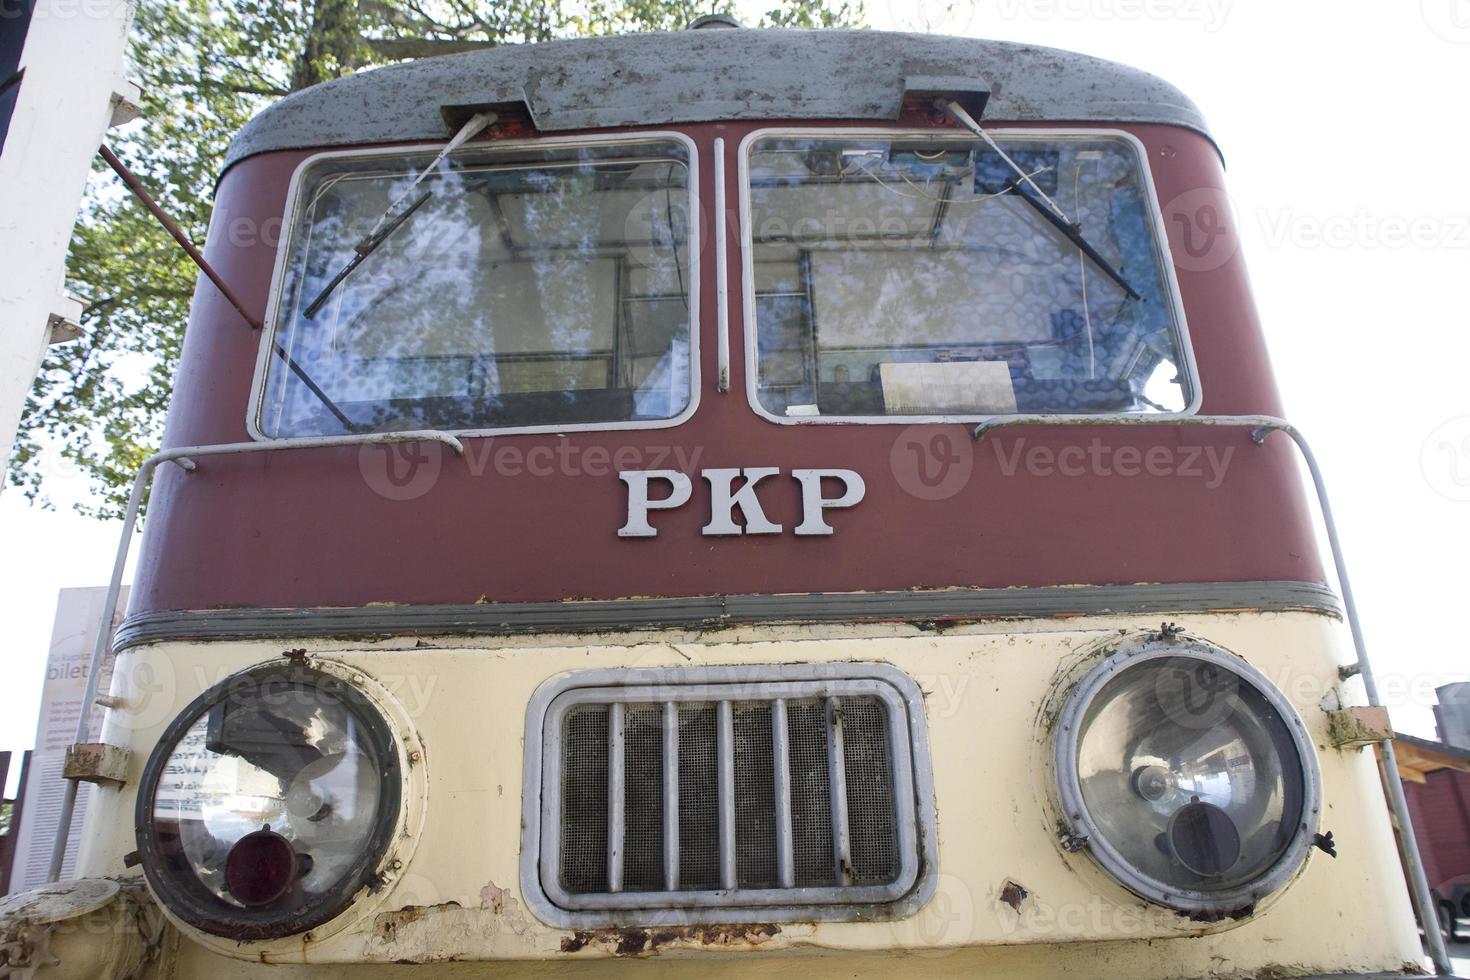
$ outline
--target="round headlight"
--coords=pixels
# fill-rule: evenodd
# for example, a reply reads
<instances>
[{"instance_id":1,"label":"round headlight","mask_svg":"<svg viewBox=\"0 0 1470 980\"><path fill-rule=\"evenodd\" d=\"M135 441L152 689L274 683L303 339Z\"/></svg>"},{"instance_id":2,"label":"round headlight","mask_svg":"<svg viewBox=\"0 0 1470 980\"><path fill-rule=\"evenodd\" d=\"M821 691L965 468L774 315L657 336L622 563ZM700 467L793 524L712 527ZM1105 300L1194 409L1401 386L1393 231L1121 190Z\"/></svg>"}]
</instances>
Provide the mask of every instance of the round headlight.
<instances>
[{"instance_id":1,"label":"round headlight","mask_svg":"<svg viewBox=\"0 0 1470 980\"><path fill-rule=\"evenodd\" d=\"M397 746L385 719L359 688L328 672L296 664L274 664L246 671L209 690L189 706L166 731L146 766L137 802L137 838L143 869L158 898L178 917L205 932L237 939L265 939L303 932L336 917L377 874L400 814L400 767Z\"/></svg>"},{"instance_id":2,"label":"round headlight","mask_svg":"<svg viewBox=\"0 0 1470 980\"><path fill-rule=\"evenodd\" d=\"M1107 871L1140 897L1187 913L1219 915L1244 911L1287 882L1304 860L1319 813L1319 782L1312 747L1299 716L1263 675L1232 654L1199 640L1158 635L1135 643L1104 659L1074 688L1059 716L1055 746L1060 802L1076 836Z\"/></svg>"}]
</instances>

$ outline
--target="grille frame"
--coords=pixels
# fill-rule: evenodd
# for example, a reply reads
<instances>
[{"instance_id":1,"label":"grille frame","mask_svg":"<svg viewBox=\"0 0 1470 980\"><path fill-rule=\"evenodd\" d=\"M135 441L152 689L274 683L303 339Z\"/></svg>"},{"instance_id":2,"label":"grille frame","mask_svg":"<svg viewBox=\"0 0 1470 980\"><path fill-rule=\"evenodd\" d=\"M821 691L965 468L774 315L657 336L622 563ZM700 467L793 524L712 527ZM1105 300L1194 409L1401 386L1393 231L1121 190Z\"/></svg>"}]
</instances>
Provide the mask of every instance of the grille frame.
<instances>
[{"instance_id":1,"label":"grille frame","mask_svg":"<svg viewBox=\"0 0 1470 980\"><path fill-rule=\"evenodd\" d=\"M552 925L573 928L609 926L756 922L777 920L824 921L897 919L914 913L932 897L937 877L934 797L922 693L911 677L889 665L864 662L576 671L554 677L538 688L527 709L521 868L522 890L532 911ZM700 890L667 890L678 868L667 870L664 891L614 891L610 867L609 891L571 892L561 884L563 724L570 712L593 705L715 705L718 712L721 888ZM743 702L825 701L828 713L844 697L871 699L884 706L897 871L887 884L795 885L791 867L783 865L781 839L792 841L790 772L775 775L778 876L792 887L739 887L734 864L735 809L733 751L729 738L732 707ZM834 844L840 849L847 835L846 799L839 768L830 771ZM679 707L667 711L665 731L677 730ZM665 766L664 802L677 797L677 782L669 784ZM622 829L620 817L609 819L609 840ZM609 741L609 760L622 755Z\"/></svg>"}]
</instances>

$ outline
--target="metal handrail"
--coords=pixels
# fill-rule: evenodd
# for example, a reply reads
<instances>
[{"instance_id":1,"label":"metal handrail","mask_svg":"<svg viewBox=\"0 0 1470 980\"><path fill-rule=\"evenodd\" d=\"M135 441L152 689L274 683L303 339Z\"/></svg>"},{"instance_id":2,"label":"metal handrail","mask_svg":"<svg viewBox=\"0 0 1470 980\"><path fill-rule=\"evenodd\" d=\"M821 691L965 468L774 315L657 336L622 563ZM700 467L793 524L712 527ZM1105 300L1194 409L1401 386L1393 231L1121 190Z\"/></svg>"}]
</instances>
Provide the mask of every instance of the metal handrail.
<instances>
[{"instance_id":1,"label":"metal handrail","mask_svg":"<svg viewBox=\"0 0 1470 980\"><path fill-rule=\"evenodd\" d=\"M133 483L91 659L74 740L75 745L85 742L89 734L91 714L98 696L101 666L110 643L126 563L143 498L158 468L171 462L187 472L198 470L197 458L373 444L391 444L411 442L435 442L447 446L458 456L465 452L461 439L437 429L356 435L315 437L183 447L160 451L147 459L140 468ZM76 780L67 778L49 865L47 882L57 882L60 877L75 807L78 788Z\"/></svg>"},{"instance_id":2,"label":"metal handrail","mask_svg":"<svg viewBox=\"0 0 1470 980\"><path fill-rule=\"evenodd\" d=\"M1017 415L990 418L978 424L972 433L976 441L999 428L1027 425L1184 426L1249 428L1252 441L1261 446L1273 431L1288 434L1305 460L1314 485L1357 658L1357 666L1370 706L1382 706L1366 645L1335 522L1320 467L1307 440L1297 428L1279 417L1263 415L1118 415L1072 416ZM1453 976L1453 968L1438 927L1437 911L1432 899L1397 766L1393 740L1382 742L1381 765L1383 782L1391 810L1397 822L1400 854L1407 872L1409 890L1423 926L1432 961L1439 976Z\"/></svg>"}]
</instances>

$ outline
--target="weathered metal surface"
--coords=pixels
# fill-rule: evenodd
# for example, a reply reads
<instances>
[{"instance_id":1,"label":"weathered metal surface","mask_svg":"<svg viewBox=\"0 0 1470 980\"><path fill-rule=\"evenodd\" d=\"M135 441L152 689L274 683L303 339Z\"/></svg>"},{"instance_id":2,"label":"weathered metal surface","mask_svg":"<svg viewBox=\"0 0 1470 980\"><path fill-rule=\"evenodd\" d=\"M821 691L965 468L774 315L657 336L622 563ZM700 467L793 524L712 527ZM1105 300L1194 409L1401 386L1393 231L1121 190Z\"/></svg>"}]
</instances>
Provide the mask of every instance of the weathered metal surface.
<instances>
[{"instance_id":1,"label":"weathered metal surface","mask_svg":"<svg viewBox=\"0 0 1470 980\"><path fill-rule=\"evenodd\" d=\"M1303 582L1224 582L1014 589L957 589L831 594L706 596L543 603L484 603L461 605L380 605L345 608L183 610L130 615L113 640L117 650L160 641L301 637L367 637L389 635L485 635L676 628L705 630L768 622L839 622L890 621L913 622L925 628L964 621L1093 615L1231 611L1252 612L1308 611L1337 617L1342 613L1335 594L1324 586Z\"/></svg>"},{"instance_id":2,"label":"weathered metal surface","mask_svg":"<svg viewBox=\"0 0 1470 980\"><path fill-rule=\"evenodd\" d=\"M579 930L561 941L561 952L568 953L594 950L617 956L637 956L655 954L664 946L723 949L737 949L757 947L781 933L781 927L774 923L751 923L747 924L683 927L637 928L618 928L598 930Z\"/></svg>"},{"instance_id":3,"label":"weathered metal surface","mask_svg":"<svg viewBox=\"0 0 1470 980\"><path fill-rule=\"evenodd\" d=\"M559 928L538 917L519 884L525 797L522 784L527 705L546 680L574 671L719 666L738 674L749 665L888 663L911 674L922 689L930 739L939 843L939 892L917 915L890 921L833 923L769 916L783 931L752 950L663 945L659 959L682 958L694 973L777 959L768 969L797 969L794 959L821 951L842 954L854 975L876 976L930 953L924 964L965 963L948 975L1207 976L1212 972L1251 975L1270 963L1293 963L1300 972L1391 970L1418 948L1405 895L1393 885L1399 869L1385 810L1368 804L1380 790L1373 767L1357 753L1319 752L1324 784L1335 802L1329 827L1344 844L1336 861L1314 850L1300 879L1256 908L1250 928L1231 931L1235 921L1202 924L1138 902L1083 853L1067 854L1041 802L1048 740L1043 710L1063 665L1082 660L1126 629L1156 628L1162 616L1010 621L904 635L887 626L795 625L669 637L615 634L508 640L492 643L185 642L136 647L123 655L118 692L133 706L159 682L185 700L198 686L298 646L308 649L313 663L341 662L342 670L377 677L432 752L420 770L432 776L406 798L426 802L414 852L387 887L360 900L362 915L336 933L262 944L182 939L178 976L261 976L281 971L223 959L309 963L324 976L347 976L361 962L498 960L479 972L536 973L529 961L609 960L601 946L570 956L560 949L573 930L660 929L663 924L626 918ZM1328 745L1322 699L1335 696L1345 649L1339 622L1321 614L1285 613L1260 616L1182 614L1168 617L1192 634L1207 636L1277 679L1311 727L1315 744ZM95 835L79 873L102 874L135 845L131 813L136 781L119 793L96 794L89 815ZM108 721L137 747L155 745L171 711L160 705L113 716ZM998 901L1007 879L1029 893L1016 911ZM1333 904L1349 887L1376 900ZM1322 930L1322 909L1331 906L1334 928ZM1180 943L1148 942L1182 935L1200 938Z\"/></svg>"},{"instance_id":4,"label":"weathered metal surface","mask_svg":"<svg viewBox=\"0 0 1470 980\"><path fill-rule=\"evenodd\" d=\"M1386 741L1395 737L1387 708L1380 706L1355 706L1329 712L1329 737L1335 747L1342 749L1358 748Z\"/></svg>"},{"instance_id":5,"label":"weathered metal surface","mask_svg":"<svg viewBox=\"0 0 1470 980\"><path fill-rule=\"evenodd\" d=\"M127 781L127 771L131 753L128 748L104 743L71 744L66 750L62 775L66 779L118 787Z\"/></svg>"},{"instance_id":6,"label":"weathered metal surface","mask_svg":"<svg viewBox=\"0 0 1470 980\"><path fill-rule=\"evenodd\" d=\"M1037 46L976 39L869 31L732 29L631 35L506 46L396 65L328 82L289 96L255 117L231 143L226 166L252 155L273 150L448 138L444 108L525 104L539 130L546 132L727 120L794 119L896 120L909 83L926 92L936 77L989 85L988 121L1144 122L1181 126L1209 135L1203 117L1193 103L1173 86L1142 71L1089 56Z\"/></svg>"}]
</instances>

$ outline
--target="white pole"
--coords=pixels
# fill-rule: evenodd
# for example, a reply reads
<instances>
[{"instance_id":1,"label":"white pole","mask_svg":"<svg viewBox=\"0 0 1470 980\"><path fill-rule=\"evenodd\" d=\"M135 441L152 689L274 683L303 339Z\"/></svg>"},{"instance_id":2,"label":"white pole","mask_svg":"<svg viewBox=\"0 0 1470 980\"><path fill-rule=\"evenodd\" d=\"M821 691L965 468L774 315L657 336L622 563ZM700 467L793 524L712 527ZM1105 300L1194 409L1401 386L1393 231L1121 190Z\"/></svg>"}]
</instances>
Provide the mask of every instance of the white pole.
<instances>
[{"instance_id":1,"label":"white pole","mask_svg":"<svg viewBox=\"0 0 1470 980\"><path fill-rule=\"evenodd\" d=\"M56 325L58 337L80 316L80 305L63 294L67 250L95 154L107 128L135 115L139 91L123 78L126 42L134 8L127 0L37 0L32 4L11 1L0 9L4 30L25 31L18 66L0 65L0 84L8 83L16 102L0 143L0 258L6 273L0 277L0 469L7 463L26 398Z\"/></svg>"}]
</instances>

